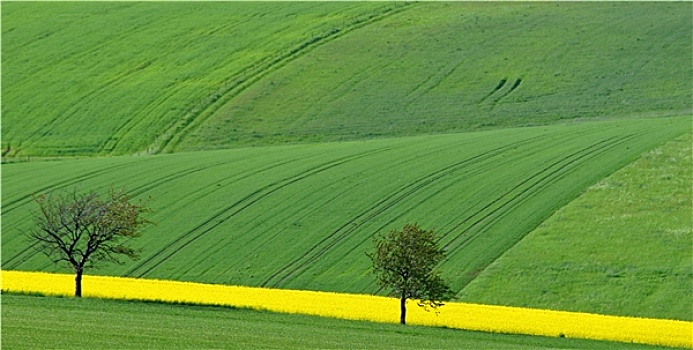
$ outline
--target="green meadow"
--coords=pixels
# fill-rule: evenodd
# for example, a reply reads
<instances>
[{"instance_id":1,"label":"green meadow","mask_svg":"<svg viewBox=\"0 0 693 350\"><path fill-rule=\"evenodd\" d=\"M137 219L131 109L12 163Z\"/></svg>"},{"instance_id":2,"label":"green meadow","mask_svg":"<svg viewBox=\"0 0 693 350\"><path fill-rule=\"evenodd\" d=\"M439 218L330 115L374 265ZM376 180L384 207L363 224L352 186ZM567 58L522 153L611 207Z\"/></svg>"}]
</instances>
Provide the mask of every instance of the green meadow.
<instances>
[{"instance_id":1,"label":"green meadow","mask_svg":"<svg viewBox=\"0 0 693 350\"><path fill-rule=\"evenodd\" d=\"M381 140L197 152L155 156L123 157L6 164L4 168L3 224L13 229L4 231L2 253L4 269L67 271L33 249L20 232L32 229L33 193L80 188L106 189L110 186L123 187L143 199L151 196L154 222L133 245L142 250L142 259L122 265L107 265L91 273L243 285L365 293L378 293L366 254L372 247L371 237L378 232L399 227L411 221L436 230L449 256L440 268L458 292L490 264L552 214L590 186L653 147L684 132L689 124L689 118L659 118L617 121L585 122L575 124Z\"/></svg>"},{"instance_id":2,"label":"green meadow","mask_svg":"<svg viewBox=\"0 0 693 350\"><path fill-rule=\"evenodd\" d=\"M280 288L379 294L367 255L374 234L414 222L437 232L448 256L439 268L461 301L692 321L691 133L693 129L693 2L2 2L2 179L2 269L71 273L36 251L24 234L33 228L34 194L56 191L126 189L137 199L148 200L154 224L129 244L142 251L140 260L102 265L85 273ZM2 295L3 346L10 348L79 347L422 348L627 348L631 345L382 325L222 308Z\"/></svg>"},{"instance_id":3,"label":"green meadow","mask_svg":"<svg viewBox=\"0 0 693 350\"><path fill-rule=\"evenodd\" d=\"M356 348L363 349L548 349L662 349L654 346L563 338L495 334L428 327L394 325L342 320L300 315L280 314L250 310L203 306L187 306L107 300L58 298L2 294L3 349L41 349L50 348L73 349L96 348L183 348L302 349L309 348L332 349Z\"/></svg>"},{"instance_id":4,"label":"green meadow","mask_svg":"<svg viewBox=\"0 0 693 350\"><path fill-rule=\"evenodd\" d=\"M334 141L549 124L562 120L674 114L691 111L691 3L454 3L323 2L239 3L75 3L7 2L2 4L3 151L13 157L151 153L285 143Z\"/></svg>"},{"instance_id":5,"label":"green meadow","mask_svg":"<svg viewBox=\"0 0 693 350\"><path fill-rule=\"evenodd\" d=\"M692 134L688 133L644 155L636 161L616 173L592 186L582 195L562 208L501 257L461 292L464 299L489 304L499 304L645 317L693 320L693 301L688 296L693 288L693 271L691 267L693 226L691 221L693 190Z\"/></svg>"}]
</instances>

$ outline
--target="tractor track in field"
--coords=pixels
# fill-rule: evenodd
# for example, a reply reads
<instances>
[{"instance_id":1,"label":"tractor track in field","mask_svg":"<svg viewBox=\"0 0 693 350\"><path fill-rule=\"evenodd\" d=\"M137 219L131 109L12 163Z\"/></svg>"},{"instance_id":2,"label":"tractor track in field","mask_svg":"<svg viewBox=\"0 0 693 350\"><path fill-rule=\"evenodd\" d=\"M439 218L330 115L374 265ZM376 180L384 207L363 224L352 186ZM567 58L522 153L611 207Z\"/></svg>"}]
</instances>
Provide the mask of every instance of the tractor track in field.
<instances>
[{"instance_id":1,"label":"tractor track in field","mask_svg":"<svg viewBox=\"0 0 693 350\"><path fill-rule=\"evenodd\" d=\"M42 193L50 189L61 189L95 177L99 175L113 170L125 166L125 164L116 165L87 173L81 176L60 182L53 185L48 185L39 189L36 193ZM40 252L35 249L38 243L32 243L8 259L3 261L3 267L9 269L15 269L22 263ZM3 205L3 216L10 212L23 206L23 205L31 200L32 196L25 196L8 203L9 208L7 210Z\"/></svg>"},{"instance_id":2,"label":"tractor track in field","mask_svg":"<svg viewBox=\"0 0 693 350\"><path fill-rule=\"evenodd\" d=\"M494 104L498 102L502 99L507 96L518 88L522 82L523 81L522 78L517 78L511 87L504 93L500 96L494 99Z\"/></svg>"},{"instance_id":3,"label":"tractor track in field","mask_svg":"<svg viewBox=\"0 0 693 350\"><path fill-rule=\"evenodd\" d=\"M517 78L507 90L507 91L502 92L506 86L508 86L510 81L507 77L503 77L499 82L492 90L477 102L478 105L482 105L493 96L498 95L498 96L493 98L493 108L502 99L509 95L519 87L523 81L522 77Z\"/></svg>"},{"instance_id":4,"label":"tractor track in field","mask_svg":"<svg viewBox=\"0 0 693 350\"><path fill-rule=\"evenodd\" d=\"M174 150L185 137L197 129L219 109L263 78L317 48L356 30L360 29L400 13L416 6L415 4L405 3L392 9L387 7L379 12L358 18L342 28L334 28L329 32L310 38L275 57L268 57L245 69L243 73L239 73L230 79L231 83L207 97L205 105L196 110L189 111L182 119L182 124L175 123L161 135L172 135L161 140L159 145L150 145L150 147L156 146L161 151ZM248 68L253 71L249 76L245 72Z\"/></svg>"},{"instance_id":5,"label":"tractor track in field","mask_svg":"<svg viewBox=\"0 0 693 350\"><path fill-rule=\"evenodd\" d=\"M186 247L206 234L257 202L282 189L288 186L304 179L360 158L389 150L389 148L381 148L351 155L333 160L311 168L288 178L269 184L258 189L219 211L203 222L177 238L162 248L161 250L140 263L127 272L124 276L131 276L142 277L153 270Z\"/></svg>"},{"instance_id":6,"label":"tractor track in field","mask_svg":"<svg viewBox=\"0 0 693 350\"><path fill-rule=\"evenodd\" d=\"M531 194L551 184L563 177L567 168L576 166L616 146L637 136L636 133L618 137L614 136L585 148L579 150L550 164L515 186L465 219L454 226L441 236L445 238L477 216L482 215L470 223L469 227L449 241L443 248L450 254L461 248L475 238L488 227L496 222L512 208L528 199ZM469 235L464 234L473 230L477 232ZM496 209L488 210L498 204Z\"/></svg>"},{"instance_id":7,"label":"tractor track in field","mask_svg":"<svg viewBox=\"0 0 693 350\"><path fill-rule=\"evenodd\" d=\"M112 136L99 148L99 153L108 154L112 154L117 151L118 148L129 133L139 125L149 120L143 117L138 118L138 115L152 115L151 110L155 110L164 104L164 102L174 97L179 91L177 90L169 90L163 97L158 99L158 101L151 101L141 110L135 113L126 121L118 126L112 133ZM208 34L233 28L236 22L218 27ZM149 60L145 61L144 67L138 67L127 75L135 73L138 71L144 69L156 60ZM156 142L156 140L159 135L153 137L152 142ZM116 139L112 142L112 146L109 147L109 142L112 139ZM128 151L136 151L132 149Z\"/></svg>"},{"instance_id":8,"label":"tractor track in field","mask_svg":"<svg viewBox=\"0 0 693 350\"><path fill-rule=\"evenodd\" d=\"M193 168L172 174L156 180L156 181L134 188L129 194L136 196L144 193L166 182L176 180L192 174L212 168L227 163L227 161L222 161L199 168ZM6 268L13 269L17 268L20 264L36 255L39 251L33 248L38 244L34 242L2 263ZM131 164L126 163L98 170L84 175L78 178L67 180L62 183L57 184L53 186L47 186L39 190L39 193L51 188L58 189L95 177L100 174L110 172L116 168L120 168ZM15 201L11 204L21 203L22 204L31 199L27 196ZM249 156L241 159L249 158ZM11 208L16 210L16 207Z\"/></svg>"},{"instance_id":9,"label":"tractor track in field","mask_svg":"<svg viewBox=\"0 0 693 350\"><path fill-rule=\"evenodd\" d=\"M323 198L320 204L312 203L301 208L291 207L297 213L302 213L296 221L300 222L307 217L310 217L314 213L316 209L309 210L310 205L315 205L319 208L325 207L330 203L338 199L360 185L359 183L353 183L351 186L342 188L338 193L333 193L329 196ZM444 150L448 150L461 146L458 144L441 148L433 149L422 155L418 155L410 159L402 160L397 160L390 166L399 165L409 162L413 159L421 157L426 157ZM214 250L210 252L209 256L212 256L228 248L221 246L217 246ZM262 237L257 235L253 235L248 239L243 238L247 245ZM232 265L216 275L223 276L237 267ZM284 232L284 230L282 229L273 234L270 238L263 238L266 240L270 241ZM324 191L320 188L313 188L313 193ZM249 232L254 232L255 228L249 230L241 228L238 230ZM421 142L408 143L407 146L412 146L417 145ZM195 267L192 267L180 273L185 274L191 270ZM281 211L274 215L278 215L285 211ZM253 253L248 253L248 256L255 254ZM243 259L239 259L239 261L243 261ZM382 163L380 166L384 166Z\"/></svg>"},{"instance_id":10,"label":"tractor track in field","mask_svg":"<svg viewBox=\"0 0 693 350\"><path fill-rule=\"evenodd\" d=\"M481 218L472 223L472 225L464 231L475 229L476 233L465 238L453 247L453 244L465 234L463 233L456 236L449 242L442 247L448 256L461 248L472 240L480 235L484 230L498 221L505 213L495 216L491 221L485 222L482 227L480 223L502 210L506 212L516 205L527 200L529 195L537 190L549 185L562 177L564 169L581 161L587 160L620 144L637 136L633 134L620 137L615 136L597 143L573 153L567 157L563 157L559 160L544 168L497 198L482 208L476 211L462 222L457 224L452 228L446 231L438 240L441 241L470 220L476 216L481 214L506 197L511 196L514 191L571 157L577 156L577 158L573 159L550 172L510 199L497 208L486 214ZM374 293L379 294L383 288L376 285L373 286L377 287ZM549 182L538 188L545 179ZM387 225L384 225L379 229L381 230Z\"/></svg>"},{"instance_id":11,"label":"tractor track in field","mask_svg":"<svg viewBox=\"0 0 693 350\"><path fill-rule=\"evenodd\" d=\"M97 87L88 94L85 94L80 97L68 108L62 113L61 113L43 125L22 142L31 143L37 138L40 138L50 132L54 127L56 123L62 123L69 119L78 112L82 105L92 105L88 102L96 100L110 88L126 80L131 73L136 70L131 70L123 73L106 82L100 86ZM95 150L96 155L103 149Z\"/></svg>"},{"instance_id":12,"label":"tractor track in field","mask_svg":"<svg viewBox=\"0 0 693 350\"><path fill-rule=\"evenodd\" d=\"M264 287L277 287L289 279L302 274L306 267L319 258L366 222L371 220L388 210L414 193L428 186L438 180L456 172L469 165L483 161L498 155L509 149L534 141L539 138L534 138L520 141L499 147L471 157L447 166L422 177L392 193L385 198L379 201L345 223L310 248L301 256L293 260L287 265L273 274L260 285Z\"/></svg>"},{"instance_id":13,"label":"tractor track in field","mask_svg":"<svg viewBox=\"0 0 693 350\"><path fill-rule=\"evenodd\" d=\"M348 187L342 188L340 192L331 194L330 196L324 198L317 206L319 208L325 207L330 203L340 198L345 194L353 190L354 187L358 187L360 183L355 183ZM300 222L307 217L310 217L314 213L316 209L308 210L311 205L315 205L317 203L312 203L301 208L296 208L292 207L292 209L298 213L302 213L296 221ZM428 156L444 150L449 150L460 146L460 144L453 144L455 145L445 147L441 149L433 149L422 155L418 155L411 158L413 159ZM217 246L214 250L210 252L209 256L212 256L228 248L221 246ZM243 238L247 245L262 237L257 235L253 235L248 239ZM222 272L216 275L224 276L228 272L238 267L231 265ZM280 230L271 236L271 238L263 238L266 240L271 240L280 235L284 232L284 230ZM397 160L392 164L397 165L412 161L411 159L408 159L404 160ZM417 142L411 142L407 143L407 146L414 146L422 143L419 141ZM255 228L248 230L240 227L239 230L249 232L254 232ZM191 270L195 267L192 267L180 273L185 274ZM313 188L313 192L321 192L323 189ZM284 211L279 212L274 215L278 215ZM248 253L249 256L255 253ZM243 262L243 259L238 260Z\"/></svg>"},{"instance_id":14,"label":"tractor track in field","mask_svg":"<svg viewBox=\"0 0 693 350\"><path fill-rule=\"evenodd\" d=\"M479 99L478 104L482 104L483 103L494 94L499 91L504 87L508 80L508 78L506 77L501 79L494 89L486 95L480 100Z\"/></svg>"},{"instance_id":15,"label":"tractor track in field","mask_svg":"<svg viewBox=\"0 0 693 350\"><path fill-rule=\"evenodd\" d=\"M83 174L77 177L65 180L52 184L43 186L34 192L36 193L42 193L50 189L54 190L61 189L74 184L97 177L98 175L110 172L132 164L123 163L125 164L119 164L113 165ZM32 195L26 195L2 205L3 214L7 214L20 207L24 204L31 200Z\"/></svg>"},{"instance_id":16,"label":"tractor track in field","mask_svg":"<svg viewBox=\"0 0 693 350\"><path fill-rule=\"evenodd\" d=\"M266 166L259 169L255 169L238 174L236 177L228 178L222 182L214 184L208 186L210 189L204 192L198 191L195 198L188 198L188 201L194 202L195 201L206 196L217 189L217 186L223 186L227 183L230 183L240 181L249 178L254 175L268 171L278 167L293 163L305 159L310 158L316 155L308 155L304 156L290 159L285 161L272 163L271 165ZM250 158L254 156L248 156L240 159ZM168 245L165 247L168 248Z\"/></svg>"},{"instance_id":17,"label":"tractor track in field","mask_svg":"<svg viewBox=\"0 0 693 350\"><path fill-rule=\"evenodd\" d=\"M137 187L128 192L133 196L140 195L167 182L181 179L189 175L214 168L228 163L228 160L220 161L201 167L197 167L188 169L174 173ZM9 258L7 261L3 261L4 265L11 269L17 268L23 262L31 258L39 252L34 249L36 242L23 249L18 253ZM76 179L67 180L64 183L53 186L46 186L38 192L42 192L47 189L54 188L60 189L81 181L96 177L96 175L114 170L116 168L120 168L132 164L122 164L98 170ZM293 160L261 169L260 171L264 171L277 166L292 162L299 159L293 159ZM236 161L252 158L251 155L233 159ZM30 197L24 197L24 202L28 201Z\"/></svg>"},{"instance_id":18,"label":"tractor track in field","mask_svg":"<svg viewBox=\"0 0 693 350\"><path fill-rule=\"evenodd\" d=\"M446 191L451 187L455 186L459 182L474 176L488 172L488 168L484 167L479 167L471 170L465 170L464 177L458 178L434 192L431 193L421 200L415 205L419 205L426 202L432 198ZM371 238L371 236L380 232L381 232L393 223L403 216L407 214L407 212L402 212L401 214L394 217L378 227L377 229L373 230L373 234L369 236L361 241L344 255L348 255ZM494 161L491 165L496 168L500 164L512 163L514 159L507 159L509 160L498 161ZM529 157L541 152L539 148L524 154L523 157ZM576 137L580 137L578 134Z\"/></svg>"}]
</instances>

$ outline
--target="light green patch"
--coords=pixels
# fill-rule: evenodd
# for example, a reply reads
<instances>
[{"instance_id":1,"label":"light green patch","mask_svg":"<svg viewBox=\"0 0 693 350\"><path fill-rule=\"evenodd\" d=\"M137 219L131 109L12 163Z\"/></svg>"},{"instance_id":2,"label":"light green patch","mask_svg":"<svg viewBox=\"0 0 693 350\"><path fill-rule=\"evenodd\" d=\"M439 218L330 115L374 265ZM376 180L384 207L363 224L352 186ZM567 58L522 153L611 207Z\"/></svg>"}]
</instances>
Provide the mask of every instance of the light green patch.
<instances>
[{"instance_id":1,"label":"light green patch","mask_svg":"<svg viewBox=\"0 0 693 350\"><path fill-rule=\"evenodd\" d=\"M693 229L691 219L693 211L692 137L691 132L645 154L638 160L591 187L581 196L560 210L501 257L460 293L464 301L611 314L689 320L693 320L693 301L690 297L693 290Z\"/></svg>"}]
</instances>

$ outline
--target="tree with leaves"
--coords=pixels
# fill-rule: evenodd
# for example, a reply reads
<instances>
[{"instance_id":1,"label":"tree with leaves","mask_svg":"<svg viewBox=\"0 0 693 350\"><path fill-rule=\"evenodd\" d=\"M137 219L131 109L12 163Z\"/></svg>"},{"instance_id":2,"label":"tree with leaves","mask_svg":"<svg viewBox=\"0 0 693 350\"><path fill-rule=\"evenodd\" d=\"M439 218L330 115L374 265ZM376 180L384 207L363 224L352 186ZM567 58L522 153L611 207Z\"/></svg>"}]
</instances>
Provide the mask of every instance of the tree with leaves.
<instances>
[{"instance_id":1,"label":"tree with leaves","mask_svg":"<svg viewBox=\"0 0 693 350\"><path fill-rule=\"evenodd\" d=\"M391 294L400 298L400 307L401 311L400 324L406 324L406 299L419 299L418 306L436 309L443 305L443 301L451 299L454 294L435 268L445 257L444 251L438 247L437 240L432 230L424 230L415 225L407 224L400 230L393 230L385 234L374 237L375 252L368 254L373 264L373 270L377 277L378 283L382 288L391 290Z\"/></svg>"},{"instance_id":2,"label":"tree with leaves","mask_svg":"<svg viewBox=\"0 0 693 350\"><path fill-rule=\"evenodd\" d=\"M34 243L36 248L57 263L64 262L75 271L75 297L82 297L82 278L85 268L95 267L98 262L111 262L123 264L119 257L124 256L134 260L138 258L138 251L126 245L128 239L141 236L140 228L151 223L141 215L151 210L143 202L133 203L129 195L123 190L115 191L111 188L106 199L101 199L96 192L81 194L76 191L59 194L42 194L33 196L40 209L36 214L36 228L27 234Z\"/></svg>"}]
</instances>

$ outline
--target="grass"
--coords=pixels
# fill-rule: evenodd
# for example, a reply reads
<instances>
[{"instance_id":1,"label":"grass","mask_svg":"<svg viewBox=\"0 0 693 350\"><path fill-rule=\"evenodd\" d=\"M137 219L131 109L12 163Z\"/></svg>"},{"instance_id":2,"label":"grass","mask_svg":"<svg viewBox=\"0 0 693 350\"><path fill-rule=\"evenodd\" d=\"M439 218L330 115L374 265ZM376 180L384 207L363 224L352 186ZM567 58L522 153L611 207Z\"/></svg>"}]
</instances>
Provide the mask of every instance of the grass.
<instances>
[{"instance_id":1,"label":"grass","mask_svg":"<svg viewBox=\"0 0 693 350\"><path fill-rule=\"evenodd\" d=\"M180 149L223 147L231 141L250 144L353 139L384 136L463 131L514 126L541 125L574 118L611 118L656 111L662 113L690 109L693 69L691 65L691 4L577 3L444 3L424 4L378 22L317 48L253 85L222 107L180 144Z\"/></svg>"},{"instance_id":2,"label":"grass","mask_svg":"<svg viewBox=\"0 0 693 350\"><path fill-rule=\"evenodd\" d=\"M377 3L70 3L10 2L2 3L3 125L2 149L8 156L21 157L150 153L286 143L334 141L465 131L516 126L552 124L567 119L602 118L689 113L693 75L690 24L693 18L690 3Z\"/></svg>"},{"instance_id":3,"label":"grass","mask_svg":"<svg viewBox=\"0 0 693 350\"><path fill-rule=\"evenodd\" d=\"M693 184L691 148L693 140L690 132L683 136L643 155L640 159L593 186L585 193L552 216L501 257L460 293L465 301L635 316L693 320L693 302L690 297L693 284L691 253L693 249L693 229L691 221Z\"/></svg>"},{"instance_id":4,"label":"grass","mask_svg":"<svg viewBox=\"0 0 693 350\"><path fill-rule=\"evenodd\" d=\"M165 142L187 123L189 117L198 113L222 93L236 88L266 70L267 66L316 35L323 35L347 21L382 13L381 5L366 3L287 3L273 4L260 2L240 4L206 3L2 3L3 125L3 149L10 155L31 156L128 154L147 150L152 144Z\"/></svg>"},{"instance_id":5,"label":"grass","mask_svg":"<svg viewBox=\"0 0 693 350\"><path fill-rule=\"evenodd\" d=\"M279 314L249 310L217 307L189 306L93 299L78 299L2 294L2 317L3 349L65 348L247 348L251 349L290 348L304 348L415 349L429 348L448 349L475 348L494 349L655 349L650 346L571 339L494 334L427 327L390 325L297 315Z\"/></svg>"},{"instance_id":6,"label":"grass","mask_svg":"<svg viewBox=\"0 0 693 350\"><path fill-rule=\"evenodd\" d=\"M690 177L690 163L650 173L636 166L623 179L599 184L584 198L535 231L541 223L588 188L652 148L690 131L693 43L691 3L311 3L80 3L2 2L2 158L168 154L155 156L110 157L2 164L2 268L66 272L32 250L22 233L32 228L33 192L124 187L140 198L151 196L155 225L132 244L143 250L142 260L105 266L87 273L244 285L355 292L378 292L365 255L373 234L414 221L439 233L450 257L440 268L463 299L574 310L690 320L690 225L689 203L665 185ZM26 303L24 323L3 324L3 345L28 343L38 324L55 337L35 347L55 346L57 339L80 346L128 341L143 346L193 347L232 344L301 347L321 333L326 320L286 317L276 322L238 319L237 329L261 329L256 334L229 333L225 313L215 309L163 307L152 314L171 315L162 328L139 304L110 304L104 301L59 301L3 296L3 321L12 320L12 301ZM421 347L423 339L451 336L450 347L459 347L457 333L445 329L392 341L403 328L380 329L354 322L357 332L331 333L307 346L351 347L361 336L381 347ZM94 321L89 338L76 337L79 315ZM200 311L194 319L174 320L179 310ZM104 326L127 325L130 320L136 327L110 333ZM538 338L503 338L533 347ZM268 335L295 333L301 337L275 339ZM163 332L179 323L179 336ZM113 316L112 322L98 326L98 319ZM562 339L548 347L570 347ZM649 154L657 165L669 160ZM78 310L80 303L98 306Z\"/></svg>"},{"instance_id":7,"label":"grass","mask_svg":"<svg viewBox=\"0 0 693 350\"><path fill-rule=\"evenodd\" d=\"M622 121L589 122L557 126L333 144L255 148L144 157L126 157L6 164L3 168L3 268L12 269L67 272L33 250L20 232L32 229L32 193L62 189L105 189L111 185L125 187L137 197L153 196L154 214L149 218L157 222L132 244L143 251L141 260L120 265L106 265L87 273L242 285L364 293L378 292L365 252L372 249L371 235L414 221L437 232L449 256L440 268L455 290L460 290L492 262L548 217L589 186L636 158L640 154L690 129L688 118L659 118Z\"/></svg>"}]
</instances>

